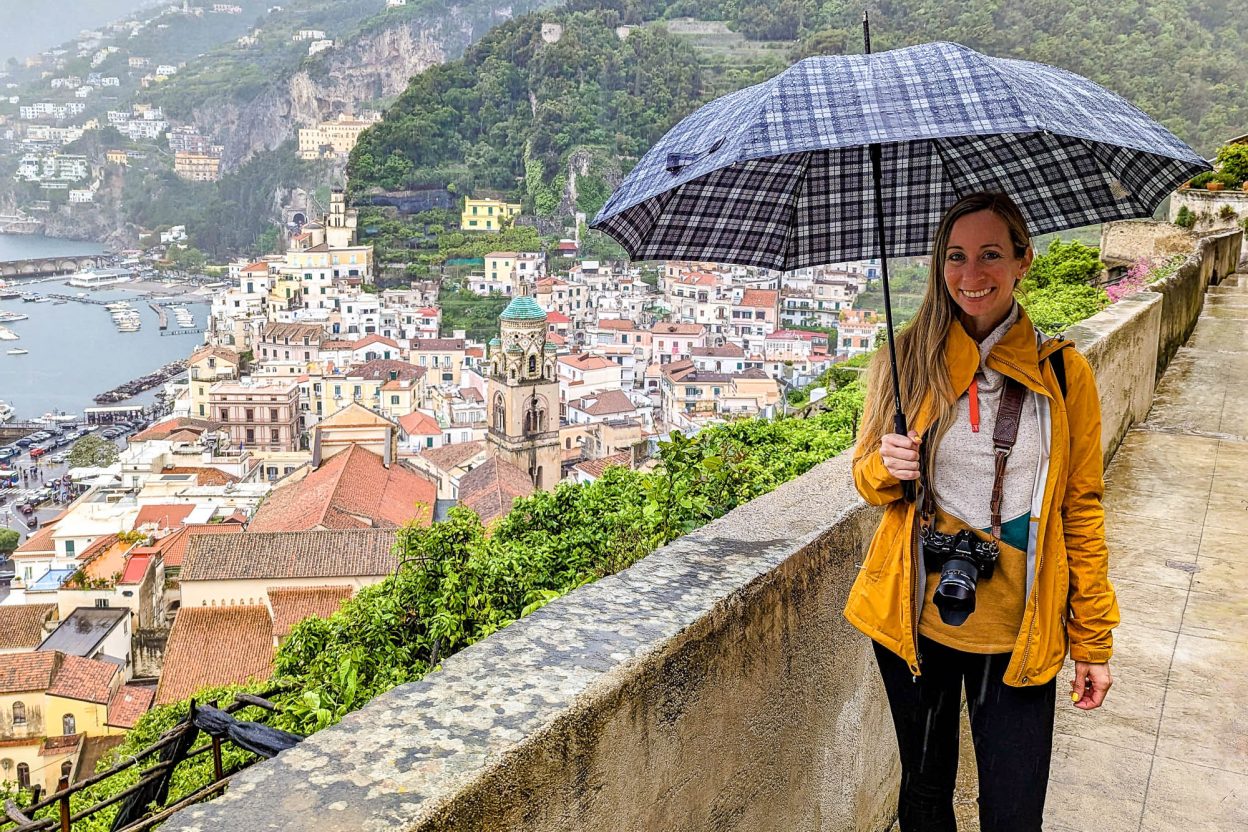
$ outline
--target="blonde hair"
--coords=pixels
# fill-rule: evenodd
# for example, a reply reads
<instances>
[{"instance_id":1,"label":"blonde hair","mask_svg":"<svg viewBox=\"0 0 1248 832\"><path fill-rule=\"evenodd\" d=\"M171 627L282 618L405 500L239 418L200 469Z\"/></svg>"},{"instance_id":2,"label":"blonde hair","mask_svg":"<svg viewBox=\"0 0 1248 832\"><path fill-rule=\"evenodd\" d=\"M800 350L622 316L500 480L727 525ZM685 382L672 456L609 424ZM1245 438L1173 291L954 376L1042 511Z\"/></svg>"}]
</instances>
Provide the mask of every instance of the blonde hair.
<instances>
[{"instance_id":1,"label":"blonde hair","mask_svg":"<svg viewBox=\"0 0 1248 832\"><path fill-rule=\"evenodd\" d=\"M954 392L945 358L945 343L949 328L958 318L959 308L946 287L943 268L953 224L964 216L986 210L994 213L1004 221L1008 229L1016 258L1024 258L1032 242L1026 221L1017 205L1006 194L981 192L965 196L947 210L938 226L933 246L925 294L916 315L895 337L902 408L913 429L913 421L924 401L930 397L934 411L932 439L925 452L930 460L940 439L954 423L959 390ZM871 362L863 418L854 461L875 450L884 434L893 432L894 401L888 350L879 349Z\"/></svg>"}]
</instances>

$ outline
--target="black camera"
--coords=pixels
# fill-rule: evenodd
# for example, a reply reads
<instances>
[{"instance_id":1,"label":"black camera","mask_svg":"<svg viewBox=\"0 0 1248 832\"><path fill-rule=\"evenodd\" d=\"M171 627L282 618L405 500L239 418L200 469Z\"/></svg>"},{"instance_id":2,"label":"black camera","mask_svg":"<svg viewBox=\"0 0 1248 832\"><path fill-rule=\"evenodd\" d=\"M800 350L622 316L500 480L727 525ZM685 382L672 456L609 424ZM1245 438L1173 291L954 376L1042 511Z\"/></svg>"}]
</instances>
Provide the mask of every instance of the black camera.
<instances>
[{"instance_id":1,"label":"black camera","mask_svg":"<svg viewBox=\"0 0 1248 832\"><path fill-rule=\"evenodd\" d=\"M950 626L961 626L975 610L976 587L979 580L991 578L1000 550L994 541L982 541L969 530L963 529L954 534L941 533L925 526L920 532L927 571L941 573L933 599L943 623Z\"/></svg>"}]
</instances>

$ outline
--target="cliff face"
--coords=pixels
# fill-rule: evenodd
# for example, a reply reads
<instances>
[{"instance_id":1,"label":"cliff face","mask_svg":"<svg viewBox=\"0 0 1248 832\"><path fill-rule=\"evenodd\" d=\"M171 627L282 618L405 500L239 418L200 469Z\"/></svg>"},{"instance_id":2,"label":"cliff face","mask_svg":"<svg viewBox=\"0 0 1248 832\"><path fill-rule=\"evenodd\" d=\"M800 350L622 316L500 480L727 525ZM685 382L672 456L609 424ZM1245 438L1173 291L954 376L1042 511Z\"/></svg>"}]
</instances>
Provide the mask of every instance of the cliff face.
<instances>
[{"instance_id":1,"label":"cliff face","mask_svg":"<svg viewBox=\"0 0 1248 832\"><path fill-rule=\"evenodd\" d=\"M275 82L250 101L211 99L194 110L194 121L199 130L224 146L223 168L233 170L258 151L272 149L297 136L297 130L344 112L357 112L370 102L402 93L412 75L457 56L489 28L542 3L527 3L522 10L512 4L467 10L456 6L434 18L419 17L363 35L324 54L319 61Z\"/></svg>"}]
</instances>

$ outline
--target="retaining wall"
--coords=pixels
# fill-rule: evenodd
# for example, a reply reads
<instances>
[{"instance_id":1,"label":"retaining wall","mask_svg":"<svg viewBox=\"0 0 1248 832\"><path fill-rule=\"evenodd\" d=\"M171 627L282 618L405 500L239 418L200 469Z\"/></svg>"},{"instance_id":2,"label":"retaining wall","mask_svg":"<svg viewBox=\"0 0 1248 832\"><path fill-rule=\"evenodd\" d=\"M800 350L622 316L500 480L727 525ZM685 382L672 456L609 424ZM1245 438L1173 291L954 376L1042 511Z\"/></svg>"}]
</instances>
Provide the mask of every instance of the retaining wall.
<instances>
[{"instance_id":1,"label":"retaining wall","mask_svg":"<svg viewBox=\"0 0 1248 832\"><path fill-rule=\"evenodd\" d=\"M849 479L849 454L844 454L614 575L574 592L445 661L442 671L389 692L293 749L238 775L223 798L179 812L164 828L167 832L442 830L642 830L668 831L784 829L788 832L877 832L891 825L898 774L893 732L867 640L846 624L840 611L879 515L860 502ZM1203 240L1194 266L1160 288L1122 301L1067 333L1088 357L1100 384L1107 459L1133 421L1144 418L1174 333L1190 330L1208 282L1229 272L1227 250L1240 241Z\"/></svg>"}]
</instances>

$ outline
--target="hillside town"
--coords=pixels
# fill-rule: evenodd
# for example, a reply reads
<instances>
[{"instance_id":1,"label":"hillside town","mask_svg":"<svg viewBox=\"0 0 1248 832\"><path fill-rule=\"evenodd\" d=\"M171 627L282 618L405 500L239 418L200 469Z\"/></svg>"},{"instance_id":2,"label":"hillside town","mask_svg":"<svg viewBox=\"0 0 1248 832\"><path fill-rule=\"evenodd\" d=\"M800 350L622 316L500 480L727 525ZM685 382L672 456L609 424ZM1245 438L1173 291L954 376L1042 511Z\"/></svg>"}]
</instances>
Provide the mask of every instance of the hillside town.
<instances>
[{"instance_id":1,"label":"hillside town","mask_svg":"<svg viewBox=\"0 0 1248 832\"><path fill-rule=\"evenodd\" d=\"M45 788L120 737L148 707L177 701L204 687L261 678L271 672L275 648L301 618L335 612L343 598L394 573L396 530L441 520L456 504L471 509L488 525L507 513L516 499L566 483L593 483L609 466L649 469L661 438L738 418L782 415L790 391L809 385L832 364L872 350L883 322L853 302L877 277L877 263L865 261L784 273L707 263L666 262L653 286L629 263L577 258L575 240L560 244L557 270L543 251L491 251L463 282L476 295L508 298L496 336L483 343L444 329L434 281L378 290L373 248L357 239L358 215L337 189L326 214L291 229L285 254L229 263L228 279L214 295L203 344L187 356L188 371L159 420L130 435L115 465L72 473L82 492L12 552L12 583L0 606L0 671L24 674L30 690L5 692L25 709L26 721L10 728L21 783L38 768ZM518 207L486 198L466 200L462 229L487 231L512 220Z\"/></svg>"}]
</instances>

